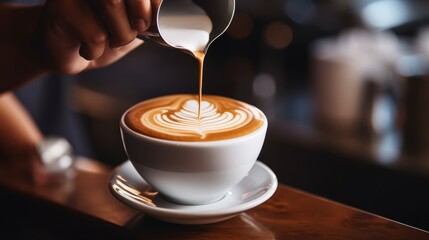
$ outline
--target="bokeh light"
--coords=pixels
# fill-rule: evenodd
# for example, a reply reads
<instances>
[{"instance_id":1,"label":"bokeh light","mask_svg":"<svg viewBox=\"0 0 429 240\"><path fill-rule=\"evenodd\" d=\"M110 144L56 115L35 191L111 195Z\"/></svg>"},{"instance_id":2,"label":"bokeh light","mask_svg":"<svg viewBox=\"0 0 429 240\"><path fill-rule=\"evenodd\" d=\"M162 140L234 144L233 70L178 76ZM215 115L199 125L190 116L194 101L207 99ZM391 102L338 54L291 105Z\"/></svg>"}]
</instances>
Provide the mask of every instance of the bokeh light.
<instances>
[{"instance_id":1,"label":"bokeh light","mask_svg":"<svg viewBox=\"0 0 429 240\"><path fill-rule=\"evenodd\" d=\"M269 24L265 29L263 36L265 43L270 47L276 49L283 49L287 47L292 41L293 37L293 33L290 27L285 23L280 21L276 21Z\"/></svg>"},{"instance_id":2,"label":"bokeh light","mask_svg":"<svg viewBox=\"0 0 429 240\"><path fill-rule=\"evenodd\" d=\"M260 97L266 98L274 96L276 91L276 83L274 78L272 75L265 73L260 73L254 78L253 83L253 90L254 94Z\"/></svg>"}]
</instances>

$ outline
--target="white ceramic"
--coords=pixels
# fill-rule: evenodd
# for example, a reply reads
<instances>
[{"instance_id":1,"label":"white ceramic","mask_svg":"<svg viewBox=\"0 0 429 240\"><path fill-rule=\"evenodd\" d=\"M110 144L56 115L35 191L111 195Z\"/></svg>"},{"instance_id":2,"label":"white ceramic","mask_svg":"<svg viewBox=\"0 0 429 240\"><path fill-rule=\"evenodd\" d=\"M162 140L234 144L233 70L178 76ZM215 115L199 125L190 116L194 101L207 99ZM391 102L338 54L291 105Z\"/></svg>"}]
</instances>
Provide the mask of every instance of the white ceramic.
<instances>
[{"instance_id":1,"label":"white ceramic","mask_svg":"<svg viewBox=\"0 0 429 240\"><path fill-rule=\"evenodd\" d=\"M166 200L139 175L129 160L122 164L113 170L110 179L109 186L112 193L116 198L125 204L141 211L153 217L169 222L183 224L205 224L219 222L234 217L240 213L255 207L261 204L270 198L276 190L278 184L276 176L271 169L262 163L257 161L247 176L230 190L221 200L210 204L202 205L182 205Z\"/></svg>"},{"instance_id":2,"label":"white ceramic","mask_svg":"<svg viewBox=\"0 0 429 240\"><path fill-rule=\"evenodd\" d=\"M126 111L120 121L121 134L125 150L130 160L140 175L163 195L172 201L188 205L205 204L217 201L223 197L228 191L245 177L256 161L264 141L268 123L265 117L263 125L255 131L244 136L226 140L199 142L171 141L146 136L135 132L125 125L124 118Z\"/></svg>"}]
</instances>

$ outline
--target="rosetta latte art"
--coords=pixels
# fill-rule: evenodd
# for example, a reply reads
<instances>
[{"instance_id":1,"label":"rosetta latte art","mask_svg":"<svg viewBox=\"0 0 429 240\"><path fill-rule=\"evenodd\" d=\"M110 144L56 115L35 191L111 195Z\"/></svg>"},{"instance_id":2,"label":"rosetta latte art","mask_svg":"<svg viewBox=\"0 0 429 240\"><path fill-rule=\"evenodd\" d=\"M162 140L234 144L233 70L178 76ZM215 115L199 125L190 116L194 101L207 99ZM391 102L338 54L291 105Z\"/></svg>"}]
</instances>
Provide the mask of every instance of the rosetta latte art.
<instances>
[{"instance_id":1,"label":"rosetta latte art","mask_svg":"<svg viewBox=\"0 0 429 240\"><path fill-rule=\"evenodd\" d=\"M218 96L204 95L200 111L200 116L198 116L198 110L199 106L197 96L191 95L173 95L154 99L144 102L133 109L127 114L127 125L136 131L153 137L172 140L189 141L207 141L227 139L244 135L255 130L261 126L263 121L263 114L256 108L240 101Z\"/></svg>"},{"instance_id":2,"label":"rosetta latte art","mask_svg":"<svg viewBox=\"0 0 429 240\"><path fill-rule=\"evenodd\" d=\"M167 133L173 133L177 136L188 137L186 136L198 135L204 138L208 134L221 131L229 131L243 126L252 119L251 113L246 109L235 109L234 112L228 112L218 113L215 105L209 102L205 101L202 102L201 115L198 120L198 101L194 100L188 100L178 112L169 110L155 109L144 113L141 119L142 124L157 131Z\"/></svg>"}]
</instances>

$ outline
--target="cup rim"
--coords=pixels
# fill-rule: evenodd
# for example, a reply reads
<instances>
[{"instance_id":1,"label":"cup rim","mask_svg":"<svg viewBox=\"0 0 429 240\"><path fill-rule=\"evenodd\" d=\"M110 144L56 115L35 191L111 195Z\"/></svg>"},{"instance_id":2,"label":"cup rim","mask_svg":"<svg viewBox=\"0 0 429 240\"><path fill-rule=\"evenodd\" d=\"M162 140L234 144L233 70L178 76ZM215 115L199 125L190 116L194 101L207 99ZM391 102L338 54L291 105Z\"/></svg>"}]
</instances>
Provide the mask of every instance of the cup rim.
<instances>
[{"instance_id":1,"label":"cup rim","mask_svg":"<svg viewBox=\"0 0 429 240\"><path fill-rule=\"evenodd\" d=\"M145 135L137 132L133 130L127 126L124 120L125 114L121 118L120 126L122 131L126 131L127 133L139 138L146 140L164 144L182 145L197 146L206 146L224 144L231 144L231 142L238 142L246 140L266 131L268 124L266 117L264 115L264 122L259 128L252 132L242 136L236 137L229 139L216 140L210 141L184 141L172 140L157 138Z\"/></svg>"},{"instance_id":2,"label":"cup rim","mask_svg":"<svg viewBox=\"0 0 429 240\"><path fill-rule=\"evenodd\" d=\"M223 144L231 144L231 142L239 142L244 141L257 135L262 133L266 133L268 126L268 121L266 115L261 111L263 114L263 124L258 128L254 131L241 136L235 137L229 139L225 139L208 141L182 141L165 139L153 137L137 132L131 129L125 122L125 117L128 112L132 109L137 106L144 101L142 101L128 108L122 115L120 121L120 129L127 132L127 133L139 138L146 140L155 142L163 144L168 144L186 146L209 146Z\"/></svg>"}]
</instances>

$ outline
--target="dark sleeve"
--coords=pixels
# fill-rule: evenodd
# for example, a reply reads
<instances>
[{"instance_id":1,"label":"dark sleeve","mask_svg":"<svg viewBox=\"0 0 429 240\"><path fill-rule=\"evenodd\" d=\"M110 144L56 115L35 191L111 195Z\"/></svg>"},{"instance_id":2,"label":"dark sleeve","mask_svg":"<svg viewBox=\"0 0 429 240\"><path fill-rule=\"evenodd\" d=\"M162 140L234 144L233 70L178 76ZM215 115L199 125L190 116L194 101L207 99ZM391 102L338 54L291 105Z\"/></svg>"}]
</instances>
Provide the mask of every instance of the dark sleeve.
<instances>
[{"instance_id":1,"label":"dark sleeve","mask_svg":"<svg viewBox=\"0 0 429 240\"><path fill-rule=\"evenodd\" d=\"M28 4L41 4L45 2L47 0L0 0L0 3L11 3Z\"/></svg>"}]
</instances>

